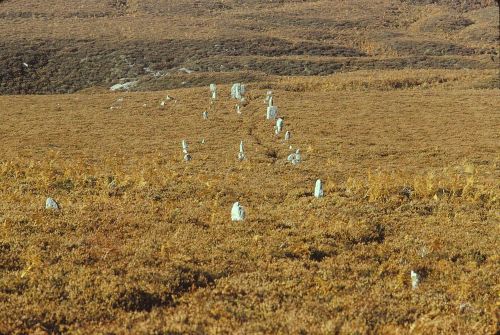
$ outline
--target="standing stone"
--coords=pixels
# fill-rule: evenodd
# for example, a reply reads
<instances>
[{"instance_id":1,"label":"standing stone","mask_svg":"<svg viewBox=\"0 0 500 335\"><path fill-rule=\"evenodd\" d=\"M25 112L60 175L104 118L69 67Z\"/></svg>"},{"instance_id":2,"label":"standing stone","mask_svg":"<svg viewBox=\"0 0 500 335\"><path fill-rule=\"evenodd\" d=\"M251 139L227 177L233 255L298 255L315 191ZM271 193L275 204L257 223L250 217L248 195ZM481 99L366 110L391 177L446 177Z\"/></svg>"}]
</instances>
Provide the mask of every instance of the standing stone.
<instances>
[{"instance_id":1,"label":"standing stone","mask_svg":"<svg viewBox=\"0 0 500 335\"><path fill-rule=\"evenodd\" d=\"M243 207L241 206L239 202L235 202L232 207L231 214L231 220L234 221L243 221L245 218L245 211Z\"/></svg>"},{"instance_id":2,"label":"standing stone","mask_svg":"<svg viewBox=\"0 0 500 335\"><path fill-rule=\"evenodd\" d=\"M411 271L411 280L412 288L415 289L417 288L420 282L420 275L412 270Z\"/></svg>"},{"instance_id":3,"label":"standing stone","mask_svg":"<svg viewBox=\"0 0 500 335\"><path fill-rule=\"evenodd\" d=\"M58 204L53 198L50 197L46 199L45 207L46 209L59 210L60 208Z\"/></svg>"},{"instance_id":4,"label":"standing stone","mask_svg":"<svg viewBox=\"0 0 500 335\"><path fill-rule=\"evenodd\" d=\"M272 97L273 92L271 91L267 91L266 94L265 100L264 100L266 104L270 105L269 104L269 101ZM271 104L270 106L272 106Z\"/></svg>"},{"instance_id":5,"label":"standing stone","mask_svg":"<svg viewBox=\"0 0 500 335\"><path fill-rule=\"evenodd\" d=\"M277 115L278 111L277 107L275 106L269 106L271 107L267 107L266 119L268 120L275 119Z\"/></svg>"},{"instance_id":6,"label":"standing stone","mask_svg":"<svg viewBox=\"0 0 500 335\"><path fill-rule=\"evenodd\" d=\"M268 101L268 107L272 107L273 105L273 97L271 96Z\"/></svg>"},{"instance_id":7,"label":"standing stone","mask_svg":"<svg viewBox=\"0 0 500 335\"><path fill-rule=\"evenodd\" d=\"M284 123L284 119L280 117L276 121L276 133L278 133L282 131Z\"/></svg>"},{"instance_id":8,"label":"standing stone","mask_svg":"<svg viewBox=\"0 0 500 335\"><path fill-rule=\"evenodd\" d=\"M295 153L295 158L299 163L301 160L301 154L299 149L297 149Z\"/></svg>"},{"instance_id":9,"label":"standing stone","mask_svg":"<svg viewBox=\"0 0 500 335\"><path fill-rule=\"evenodd\" d=\"M232 85L231 92L231 97L234 99L242 100L243 96L244 95L246 90L245 85L238 83L236 83Z\"/></svg>"},{"instance_id":10,"label":"standing stone","mask_svg":"<svg viewBox=\"0 0 500 335\"><path fill-rule=\"evenodd\" d=\"M243 141L240 141L239 151L238 156L238 160L240 160L240 161L245 159L244 148Z\"/></svg>"},{"instance_id":11,"label":"standing stone","mask_svg":"<svg viewBox=\"0 0 500 335\"><path fill-rule=\"evenodd\" d=\"M183 153L186 154L188 153L188 145L186 140L182 140L182 145Z\"/></svg>"},{"instance_id":12,"label":"standing stone","mask_svg":"<svg viewBox=\"0 0 500 335\"><path fill-rule=\"evenodd\" d=\"M298 148L294 154L290 154L287 159L293 164L295 165L301 162L301 156L300 151Z\"/></svg>"},{"instance_id":13,"label":"standing stone","mask_svg":"<svg viewBox=\"0 0 500 335\"><path fill-rule=\"evenodd\" d=\"M211 99L214 100L218 99L217 98L217 87L215 83L214 83L210 84Z\"/></svg>"},{"instance_id":14,"label":"standing stone","mask_svg":"<svg viewBox=\"0 0 500 335\"><path fill-rule=\"evenodd\" d=\"M237 114L241 114L240 105L238 104L236 104L236 110Z\"/></svg>"},{"instance_id":15,"label":"standing stone","mask_svg":"<svg viewBox=\"0 0 500 335\"><path fill-rule=\"evenodd\" d=\"M316 198L320 198L323 197L323 187L322 183L320 179L319 178L316 182L315 186L314 195Z\"/></svg>"},{"instance_id":16,"label":"standing stone","mask_svg":"<svg viewBox=\"0 0 500 335\"><path fill-rule=\"evenodd\" d=\"M285 141L288 141L290 139L291 135L290 131L286 131L285 136Z\"/></svg>"},{"instance_id":17,"label":"standing stone","mask_svg":"<svg viewBox=\"0 0 500 335\"><path fill-rule=\"evenodd\" d=\"M208 119L208 112L206 111L205 110L202 114L203 119L206 120Z\"/></svg>"}]
</instances>

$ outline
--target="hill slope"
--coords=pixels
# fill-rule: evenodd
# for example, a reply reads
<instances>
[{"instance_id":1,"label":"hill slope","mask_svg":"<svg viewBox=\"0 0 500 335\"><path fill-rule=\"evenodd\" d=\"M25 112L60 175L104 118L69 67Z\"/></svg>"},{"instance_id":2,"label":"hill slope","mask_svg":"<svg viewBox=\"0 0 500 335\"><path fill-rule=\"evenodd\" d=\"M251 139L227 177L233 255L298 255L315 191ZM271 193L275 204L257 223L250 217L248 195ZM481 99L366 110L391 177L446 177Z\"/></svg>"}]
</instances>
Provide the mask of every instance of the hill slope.
<instances>
[{"instance_id":1,"label":"hill slope","mask_svg":"<svg viewBox=\"0 0 500 335\"><path fill-rule=\"evenodd\" d=\"M362 69L445 68L489 69L498 67L498 7L491 1L449 1L429 5L427 1L376 0L372 1L333 1L329 0L295 1L226 0L206 2L192 0L186 1L99 1L71 2L59 0L35 1L8 0L0 3L0 93L64 93L94 86L109 86L120 81L165 77L184 72L208 73L217 76L218 72L254 72L261 75L322 75ZM169 86L195 85L188 76L182 80Z\"/></svg>"},{"instance_id":2,"label":"hill slope","mask_svg":"<svg viewBox=\"0 0 500 335\"><path fill-rule=\"evenodd\" d=\"M200 115L208 106L208 87L144 93L99 93L47 96L0 96L2 111L0 157L0 333L52 332L160 334L337 333L437 334L441 333L492 334L498 327L499 220L500 195L499 144L499 90L478 90L465 88L495 71L478 76L463 69L458 77L456 71L412 71L371 74L354 73L322 78L280 78L249 85L247 103L237 115L227 85L220 85L220 99L205 121ZM285 130L292 130L289 142L273 135L273 122L265 120L264 95L269 88L275 91L274 100L285 119ZM230 222L230 209L234 201L241 201L247 212L246 222ZM43 207L47 196L53 196L62 206L59 212L46 211ZM316 179L323 179L325 198L317 199L311 195ZM287 156L299 147L303 160L298 166L287 163ZM180 144L186 138L193 160L184 163ZM236 159L240 140L244 141L247 159L241 162ZM422 276L418 289L411 289L411 270ZM158 102L168 94L173 97L162 110Z\"/></svg>"}]
</instances>

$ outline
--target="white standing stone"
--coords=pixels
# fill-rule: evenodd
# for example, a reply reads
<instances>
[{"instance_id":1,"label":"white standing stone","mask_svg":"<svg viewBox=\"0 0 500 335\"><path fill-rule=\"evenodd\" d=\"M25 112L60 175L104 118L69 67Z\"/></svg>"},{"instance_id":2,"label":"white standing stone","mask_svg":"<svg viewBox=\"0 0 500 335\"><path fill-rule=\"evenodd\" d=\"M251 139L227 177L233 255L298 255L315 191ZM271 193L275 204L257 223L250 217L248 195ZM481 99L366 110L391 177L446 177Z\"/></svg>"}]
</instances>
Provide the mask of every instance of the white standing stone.
<instances>
[{"instance_id":1,"label":"white standing stone","mask_svg":"<svg viewBox=\"0 0 500 335\"><path fill-rule=\"evenodd\" d=\"M243 221L245 218L245 211L243 207L241 206L239 202L235 202L232 207L231 212L231 220L234 221Z\"/></svg>"},{"instance_id":2,"label":"white standing stone","mask_svg":"<svg viewBox=\"0 0 500 335\"><path fill-rule=\"evenodd\" d=\"M237 114L241 114L241 112L240 105L238 104L236 104L236 110Z\"/></svg>"},{"instance_id":3,"label":"white standing stone","mask_svg":"<svg viewBox=\"0 0 500 335\"><path fill-rule=\"evenodd\" d=\"M204 137L201 141L201 144L205 144L205 140Z\"/></svg>"},{"instance_id":4,"label":"white standing stone","mask_svg":"<svg viewBox=\"0 0 500 335\"><path fill-rule=\"evenodd\" d=\"M266 118L268 120L275 119L277 115L278 111L277 107L275 106L269 106L271 107L267 107Z\"/></svg>"},{"instance_id":5,"label":"white standing stone","mask_svg":"<svg viewBox=\"0 0 500 335\"><path fill-rule=\"evenodd\" d=\"M211 96L212 100L216 100L217 96L217 87L215 83L211 83L213 84L210 84L210 88Z\"/></svg>"},{"instance_id":6,"label":"white standing stone","mask_svg":"<svg viewBox=\"0 0 500 335\"><path fill-rule=\"evenodd\" d=\"M417 288L420 282L420 275L412 270L411 271L411 280L412 288L415 289Z\"/></svg>"},{"instance_id":7,"label":"white standing stone","mask_svg":"<svg viewBox=\"0 0 500 335\"><path fill-rule=\"evenodd\" d=\"M45 207L46 209L59 210L59 208L60 208L58 204L53 198L50 197L46 199Z\"/></svg>"},{"instance_id":8,"label":"white standing stone","mask_svg":"<svg viewBox=\"0 0 500 335\"><path fill-rule=\"evenodd\" d=\"M273 92L271 91L267 91L266 94L266 96L264 100L265 104L269 105L267 106L273 106L269 104L269 101L272 97Z\"/></svg>"},{"instance_id":9,"label":"white standing stone","mask_svg":"<svg viewBox=\"0 0 500 335\"><path fill-rule=\"evenodd\" d=\"M239 151L238 156L238 160L243 160L245 159L244 148L243 141L240 141Z\"/></svg>"},{"instance_id":10,"label":"white standing stone","mask_svg":"<svg viewBox=\"0 0 500 335\"><path fill-rule=\"evenodd\" d=\"M276 121L276 129L277 133L281 132L283 129L284 123L284 119L280 117Z\"/></svg>"},{"instance_id":11,"label":"white standing stone","mask_svg":"<svg viewBox=\"0 0 500 335\"><path fill-rule=\"evenodd\" d=\"M285 140L288 141L290 139L291 135L290 131L286 131L285 136Z\"/></svg>"},{"instance_id":12,"label":"white standing stone","mask_svg":"<svg viewBox=\"0 0 500 335\"><path fill-rule=\"evenodd\" d=\"M231 92L231 96L233 99L237 99L241 100L242 99L244 94L245 94L245 85L238 83L236 83L232 85Z\"/></svg>"},{"instance_id":13,"label":"white standing stone","mask_svg":"<svg viewBox=\"0 0 500 335\"><path fill-rule=\"evenodd\" d=\"M188 145L186 140L182 140L182 145L183 153L186 154L188 153Z\"/></svg>"},{"instance_id":14,"label":"white standing stone","mask_svg":"<svg viewBox=\"0 0 500 335\"><path fill-rule=\"evenodd\" d=\"M300 150L298 148L295 153L291 162L295 165L301 162L302 159L301 158Z\"/></svg>"},{"instance_id":15,"label":"white standing stone","mask_svg":"<svg viewBox=\"0 0 500 335\"><path fill-rule=\"evenodd\" d=\"M297 148L296 152L289 155L288 154L287 161L288 161L295 165L301 162L301 156L299 148L298 150ZM291 149L291 146L290 147Z\"/></svg>"},{"instance_id":16,"label":"white standing stone","mask_svg":"<svg viewBox=\"0 0 500 335\"><path fill-rule=\"evenodd\" d=\"M206 120L208 119L208 112L206 111L205 110L202 114L203 119Z\"/></svg>"},{"instance_id":17,"label":"white standing stone","mask_svg":"<svg viewBox=\"0 0 500 335\"><path fill-rule=\"evenodd\" d=\"M316 182L315 186L314 195L316 198L320 198L323 197L323 187L322 183L320 179L319 178Z\"/></svg>"}]
</instances>

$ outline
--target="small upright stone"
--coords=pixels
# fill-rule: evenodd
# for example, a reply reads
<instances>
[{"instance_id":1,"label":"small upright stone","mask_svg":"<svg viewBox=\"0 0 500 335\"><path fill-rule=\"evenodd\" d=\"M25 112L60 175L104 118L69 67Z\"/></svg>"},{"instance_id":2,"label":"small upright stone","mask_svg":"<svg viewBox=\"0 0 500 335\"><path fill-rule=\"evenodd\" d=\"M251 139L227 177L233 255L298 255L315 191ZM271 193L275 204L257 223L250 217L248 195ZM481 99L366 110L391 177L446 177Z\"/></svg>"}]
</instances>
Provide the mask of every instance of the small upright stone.
<instances>
[{"instance_id":1,"label":"small upright stone","mask_svg":"<svg viewBox=\"0 0 500 335\"><path fill-rule=\"evenodd\" d=\"M314 195L316 198L320 198L323 197L323 187L322 183L320 179L319 178L316 182L315 186Z\"/></svg>"},{"instance_id":2,"label":"small upright stone","mask_svg":"<svg viewBox=\"0 0 500 335\"><path fill-rule=\"evenodd\" d=\"M237 114L241 114L241 111L240 104L236 104L236 110Z\"/></svg>"},{"instance_id":3,"label":"small upright stone","mask_svg":"<svg viewBox=\"0 0 500 335\"><path fill-rule=\"evenodd\" d=\"M269 106L271 107L267 107L266 118L268 120L275 119L277 115L278 111L277 107L275 106Z\"/></svg>"},{"instance_id":4,"label":"small upright stone","mask_svg":"<svg viewBox=\"0 0 500 335\"><path fill-rule=\"evenodd\" d=\"M215 83L214 83L210 84L211 99L214 100L218 99L217 98L217 87Z\"/></svg>"},{"instance_id":5,"label":"small upright stone","mask_svg":"<svg viewBox=\"0 0 500 335\"><path fill-rule=\"evenodd\" d=\"M295 153L295 159L297 162L301 162L301 154L299 149L297 149Z\"/></svg>"},{"instance_id":6,"label":"small upright stone","mask_svg":"<svg viewBox=\"0 0 500 335\"><path fill-rule=\"evenodd\" d=\"M234 221L243 221L245 218L245 211L243 207L241 206L239 202L235 202L232 207L231 214L231 220Z\"/></svg>"},{"instance_id":7,"label":"small upright stone","mask_svg":"<svg viewBox=\"0 0 500 335\"><path fill-rule=\"evenodd\" d=\"M281 132L283 129L284 121L285 120L281 117L276 120L276 127L275 125L276 133L277 133Z\"/></svg>"},{"instance_id":8,"label":"small upright stone","mask_svg":"<svg viewBox=\"0 0 500 335\"><path fill-rule=\"evenodd\" d=\"M240 141L239 151L238 156L238 160L240 160L240 161L245 159L244 148L243 141Z\"/></svg>"},{"instance_id":9,"label":"small upright stone","mask_svg":"<svg viewBox=\"0 0 500 335\"><path fill-rule=\"evenodd\" d=\"M174 98L168 95L163 99L162 99L160 103L160 107L163 108L165 107L168 101L170 101L174 100Z\"/></svg>"},{"instance_id":10,"label":"small upright stone","mask_svg":"<svg viewBox=\"0 0 500 335\"><path fill-rule=\"evenodd\" d=\"M270 106L274 106L273 101L273 92L271 91L267 91L266 96L264 101L267 106L272 107Z\"/></svg>"},{"instance_id":11,"label":"small upright stone","mask_svg":"<svg viewBox=\"0 0 500 335\"><path fill-rule=\"evenodd\" d=\"M206 120L208 119L208 112L206 111L205 110L202 114L203 119Z\"/></svg>"},{"instance_id":12,"label":"small upright stone","mask_svg":"<svg viewBox=\"0 0 500 335\"><path fill-rule=\"evenodd\" d=\"M417 288L420 282L420 275L412 270L411 271L410 276L411 274L411 280L412 288L415 289Z\"/></svg>"},{"instance_id":13,"label":"small upright stone","mask_svg":"<svg viewBox=\"0 0 500 335\"><path fill-rule=\"evenodd\" d=\"M285 141L288 141L290 139L291 135L290 131L286 131L285 136Z\"/></svg>"},{"instance_id":14,"label":"small upright stone","mask_svg":"<svg viewBox=\"0 0 500 335\"><path fill-rule=\"evenodd\" d=\"M242 100L243 96L244 95L246 90L245 85L238 83L234 83L231 89L231 97L234 99Z\"/></svg>"},{"instance_id":15,"label":"small upright stone","mask_svg":"<svg viewBox=\"0 0 500 335\"><path fill-rule=\"evenodd\" d=\"M273 92L269 90L269 91L266 92L266 96L264 102L269 105L269 101L272 97Z\"/></svg>"},{"instance_id":16,"label":"small upright stone","mask_svg":"<svg viewBox=\"0 0 500 335\"><path fill-rule=\"evenodd\" d=\"M186 154L188 153L188 145L186 140L182 140L182 145L183 153Z\"/></svg>"},{"instance_id":17,"label":"small upright stone","mask_svg":"<svg viewBox=\"0 0 500 335\"><path fill-rule=\"evenodd\" d=\"M301 156L300 151L298 148L295 153L290 154L286 159L294 165L295 165L301 162Z\"/></svg>"},{"instance_id":18,"label":"small upright stone","mask_svg":"<svg viewBox=\"0 0 500 335\"><path fill-rule=\"evenodd\" d=\"M50 197L46 199L45 208L46 209L59 210L60 208L58 204L53 198Z\"/></svg>"}]
</instances>

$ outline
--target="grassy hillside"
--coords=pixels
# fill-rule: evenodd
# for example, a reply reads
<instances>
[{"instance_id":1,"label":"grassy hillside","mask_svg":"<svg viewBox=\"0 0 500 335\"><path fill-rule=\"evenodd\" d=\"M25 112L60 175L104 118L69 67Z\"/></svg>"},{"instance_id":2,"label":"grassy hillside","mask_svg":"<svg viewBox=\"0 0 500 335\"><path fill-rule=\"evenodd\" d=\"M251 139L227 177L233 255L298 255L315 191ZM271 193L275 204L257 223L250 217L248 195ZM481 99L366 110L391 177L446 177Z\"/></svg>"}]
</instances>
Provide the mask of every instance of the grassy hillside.
<instances>
[{"instance_id":1,"label":"grassy hillside","mask_svg":"<svg viewBox=\"0 0 500 335\"><path fill-rule=\"evenodd\" d=\"M327 333L436 334L440 333L491 334L498 330L499 216L499 89L477 89L486 79L495 77L496 71L407 70L350 73L327 77L270 77L249 85L248 103L238 116L227 85L220 85L220 99L205 121L200 114L208 108L208 87L152 92L110 93L95 89L73 95L0 96L1 113L0 204L0 334L21 333L246 334L250 333L313 334ZM265 120L264 94L269 88L275 92L275 101L292 136L289 142L273 135L273 123ZM248 212L245 223L230 222L230 207L239 200ZM317 199L311 194L317 178L324 180L325 198ZM296 147L302 150L303 162L294 166L285 159ZM44 210L44 201L50 195L62 206L60 211ZM182 161L181 140L188 140L193 161ZM422 277L419 287L412 290L410 273L413 269ZM244 141L247 159L241 162L236 159L240 140ZM168 94L173 97L162 109L158 103Z\"/></svg>"},{"instance_id":2,"label":"grassy hillside","mask_svg":"<svg viewBox=\"0 0 500 335\"><path fill-rule=\"evenodd\" d=\"M323 0L311 1L293 1L225 0L204 2L192 0L186 1L99 1L71 2L59 0L35 1L8 0L0 3L0 93L65 93L95 86L108 87L120 81L161 77L166 79L183 69L216 76L221 72L261 72L274 75L324 75L362 69L493 69L498 67L498 6L492 1L409 1L391 0L361 1L354 0L340 1Z\"/></svg>"},{"instance_id":3,"label":"grassy hillside","mask_svg":"<svg viewBox=\"0 0 500 335\"><path fill-rule=\"evenodd\" d=\"M0 0L0 334L496 334L499 330L500 150L499 7L494 0L215 0L130 0L42 1ZM274 122L265 120L265 95L270 89L291 138L274 135ZM245 82L249 89L238 115L235 100L230 100L230 83ZM238 200L248 213L244 222L231 222L231 205ZM315 198L313 192L316 179L324 181L324 198ZM211 105L208 84L218 83L219 99ZM286 158L299 148L303 161L294 166ZM187 140L192 161L183 161L181 141ZM109 92L116 83L133 83L127 91ZM59 211L44 208L48 196L58 201ZM240 141L244 143L246 160L237 160ZM413 288L411 273L418 274L419 284Z\"/></svg>"}]
</instances>

